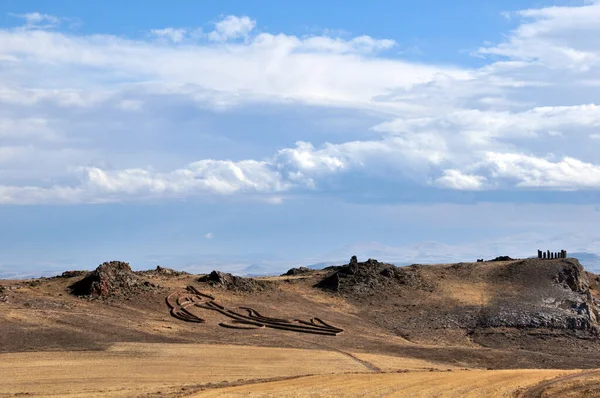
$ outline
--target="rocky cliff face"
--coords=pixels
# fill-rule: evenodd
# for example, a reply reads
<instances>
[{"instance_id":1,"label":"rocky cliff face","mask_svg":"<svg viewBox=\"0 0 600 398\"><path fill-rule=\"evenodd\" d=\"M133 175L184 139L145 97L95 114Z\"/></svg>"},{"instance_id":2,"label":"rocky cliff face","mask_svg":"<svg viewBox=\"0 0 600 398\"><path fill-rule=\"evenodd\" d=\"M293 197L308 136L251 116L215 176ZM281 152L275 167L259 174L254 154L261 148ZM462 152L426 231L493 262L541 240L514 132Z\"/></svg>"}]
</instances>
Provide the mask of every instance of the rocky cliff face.
<instances>
[{"instance_id":1,"label":"rocky cliff face","mask_svg":"<svg viewBox=\"0 0 600 398\"><path fill-rule=\"evenodd\" d=\"M600 331L599 318L599 309L590 289L589 279L581 264L575 259L559 259L552 261L524 260L512 263L506 266L495 275L499 280L512 282L514 289L506 291L504 295L497 295L489 305L482 310L477 320L477 327L495 327L504 326L522 328L540 328L582 330L596 334Z\"/></svg>"}]
</instances>

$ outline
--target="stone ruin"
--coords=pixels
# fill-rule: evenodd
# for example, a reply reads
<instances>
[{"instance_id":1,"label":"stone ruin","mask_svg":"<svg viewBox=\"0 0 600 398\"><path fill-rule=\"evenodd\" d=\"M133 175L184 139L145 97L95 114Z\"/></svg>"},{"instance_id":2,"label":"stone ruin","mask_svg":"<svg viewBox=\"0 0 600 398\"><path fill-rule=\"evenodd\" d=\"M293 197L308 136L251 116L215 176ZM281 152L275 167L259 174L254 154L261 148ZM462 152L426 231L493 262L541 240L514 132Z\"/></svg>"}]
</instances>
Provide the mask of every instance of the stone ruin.
<instances>
[{"instance_id":1,"label":"stone ruin","mask_svg":"<svg viewBox=\"0 0 600 398\"><path fill-rule=\"evenodd\" d=\"M559 252L552 252L548 249L546 252L539 250L538 251L538 259L552 259L567 258L567 252L566 250L562 250Z\"/></svg>"}]
</instances>

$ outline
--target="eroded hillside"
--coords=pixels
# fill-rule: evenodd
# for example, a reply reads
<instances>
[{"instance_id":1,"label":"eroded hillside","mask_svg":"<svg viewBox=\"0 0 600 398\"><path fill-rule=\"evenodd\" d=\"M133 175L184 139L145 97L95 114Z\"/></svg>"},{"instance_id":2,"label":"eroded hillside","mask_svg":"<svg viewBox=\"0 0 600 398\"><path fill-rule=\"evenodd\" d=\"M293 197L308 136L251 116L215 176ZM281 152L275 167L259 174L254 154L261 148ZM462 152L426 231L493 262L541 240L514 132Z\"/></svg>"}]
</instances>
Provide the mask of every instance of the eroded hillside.
<instances>
[{"instance_id":1,"label":"eroded hillside","mask_svg":"<svg viewBox=\"0 0 600 398\"><path fill-rule=\"evenodd\" d=\"M0 352L105 349L118 342L146 342L224 344L321 349L395 355L451 365L484 368L600 368L598 312L595 298L599 279L594 274L586 273L576 259L525 260L398 267L371 260L320 271L305 270L278 277L247 279L216 272L207 276L191 275L163 268L152 271L134 272L122 263L106 263L93 273L68 272L59 277L22 281L0 281ZM196 305L189 297L179 303L202 323L173 318L165 298L173 292L184 291L188 285L213 298L215 303L241 316L249 316L239 307L250 308L251 321L260 324L261 318L281 320L299 325L298 319L309 324L288 328L225 328L235 323L221 311ZM294 332L303 329L324 328L320 321L344 331L330 336Z\"/></svg>"}]
</instances>

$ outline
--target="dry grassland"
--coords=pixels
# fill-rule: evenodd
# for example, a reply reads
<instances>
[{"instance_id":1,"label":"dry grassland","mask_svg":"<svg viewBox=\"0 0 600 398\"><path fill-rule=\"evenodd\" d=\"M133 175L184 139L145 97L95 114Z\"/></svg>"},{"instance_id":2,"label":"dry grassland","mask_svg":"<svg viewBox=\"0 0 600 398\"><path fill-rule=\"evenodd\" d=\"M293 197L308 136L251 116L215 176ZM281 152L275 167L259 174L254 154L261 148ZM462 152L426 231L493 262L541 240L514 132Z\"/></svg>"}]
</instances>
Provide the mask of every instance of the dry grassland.
<instances>
[{"instance_id":1,"label":"dry grassland","mask_svg":"<svg viewBox=\"0 0 600 398\"><path fill-rule=\"evenodd\" d=\"M493 398L521 396L526 390L545 380L572 373L574 371L548 370L508 370L490 371L476 370L468 371L464 370L449 372L430 372L416 371L401 373L324 375L299 378L288 380L209 390L193 395L196 398L221 397L361 397L399 397L474 398L489 397Z\"/></svg>"},{"instance_id":2,"label":"dry grassland","mask_svg":"<svg viewBox=\"0 0 600 398\"><path fill-rule=\"evenodd\" d=\"M117 344L107 351L85 352L41 352L0 354L0 396L13 396L17 394L31 394L35 396L121 396L126 397L160 393L167 396L197 389L202 386L213 384L320 374L368 372L368 368L353 358L340 352L331 351L216 345L149 344ZM381 357L381 366L395 362L398 366L402 365L401 359ZM412 368L416 366L435 366L410 359L405 366ZM364 356L372 360L377 356Z\"/></svg>"}]
</instances>

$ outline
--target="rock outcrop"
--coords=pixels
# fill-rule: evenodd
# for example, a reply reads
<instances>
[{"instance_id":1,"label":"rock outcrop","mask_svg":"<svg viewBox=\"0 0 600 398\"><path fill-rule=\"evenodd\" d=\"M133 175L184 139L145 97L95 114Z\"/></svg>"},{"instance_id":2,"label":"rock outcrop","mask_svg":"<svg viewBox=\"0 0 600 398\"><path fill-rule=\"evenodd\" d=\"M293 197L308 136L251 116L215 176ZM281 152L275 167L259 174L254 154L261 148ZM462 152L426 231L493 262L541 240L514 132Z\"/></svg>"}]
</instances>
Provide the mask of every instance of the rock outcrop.
<instances>
[{"instance_id":1,"label":"rock outcrop","mask_svg":"<svg viewBox=\"0 0 600 398\"><path fill-rule=\"evenodd\" d=\"M297 268L292 268L288 270L285 274L282 274L282 276L292 276L304 274L314 271L309 268L305 267L299 267Z\"/></svg>"},{"instance_id":2,"label":"rock outcrop","mask_svg":"<svg viewBox=\"0 0 600 398\"><path fill-rule=\"evenodd\" d=\"M397 267L392 264L384 263L378 261L374 259L369 259L364 262L358 262L356 256L353 256L348 264L338 268L315 285L317 287L326 290L357 295L366 294L391 288L395 285L404 285L415 288L424 289L432 289L421 277L419 266L415 265L407 267Z\"/></svg>"},{"instance_id":3,"label":"rock outcrop","mask_svg":"<svg viewBox=\"0 0 600 398\"><path fill-rule=\"evenodd\" d=\"M506 289L504 294L498 294L485 306L481 308L471 318L453 319L471 327L485 328L508 327L523 329L541 328L590 332L595 335L600 332L599 317L599 309L590 289L590 283L588 276L579 262L575 259L559 259L541 261L537 259L522 260L505 266L496 275L492 275L499 283L512 285L512 289Z\"/></svg>"},{"instance_id":4,"label":"rock outcrop","mask_svg":"<svg viewBox=\"0 0 600 398\"><path fill-rule=\"evenodd\" d=\"M509 256L499 256L491 260L488 260L494 262L503 261L512 261L516 260L512 258Z\"/></svg>"},{"instance_id":5,"label":"rock outcrop","mask_svg":"<svg viewBox=\"0 0 600 398\"><path fill-rule=\"evenodd\" d=\"M233 291L250 292L262 291L271 287L273 285L267 281L263 281L235 276L230 273L226 273L214 270L210 274L200 277L197 281L207 283L214 287L220 288Z\"/></svg>"},{"instance_id":6,"label":"rock outcrop","mask_svg":"<svg viewBox=\"0 0 600 398\"><path fill-rule=\"evenodd\" d=\"M153 270L151 270L136 272L140 275L147 275L163 277L176 277L184 275L189 275L187 272L174 270L174 269L163 267L159 265Z\"/></svg>"},{"instance_id":7,"label":"rock outcrop","mask_svg":"<svg viewBox=\"0 0 600 398\"><path fill-rule=\"evenodd\" d=\"M118 261L112 261L101 264L96 270L89 273L86 277L70 286L71 293L78 296L107 297L116 295L127 296L157 288L157 286L150 282L144 280L131 270L129 263Z\"/></svg>"},{"instance_id":8,"label":"rock outcrop","mask_svg":"<svg viewBox=\"0 0 600 398\"><path fill-rule=\"evenodd\" d=\"M88 273L88 271L74 270L70 270L68 271L64 271L61 275L57 276L57 278L61 278L68 279L82 276Z\"/></svg>"}]
</instances>

